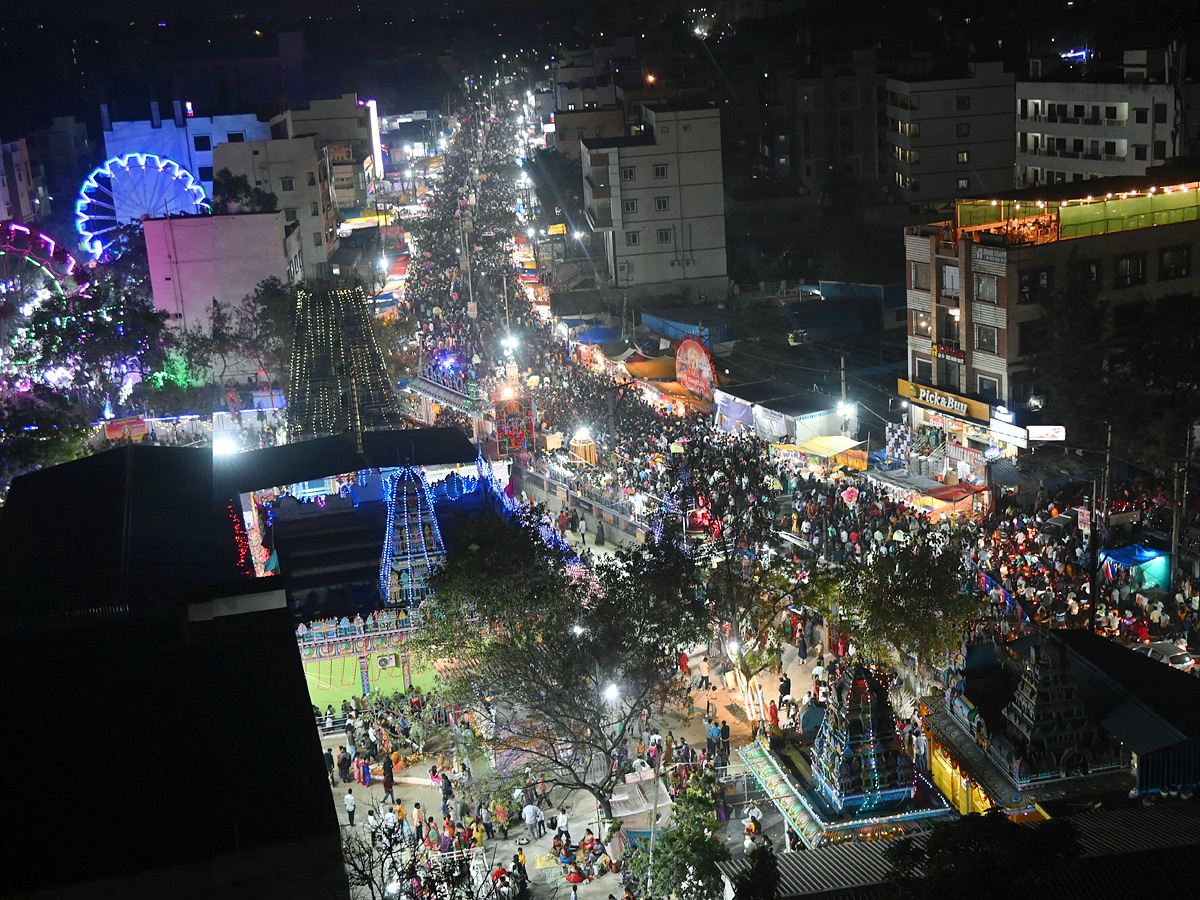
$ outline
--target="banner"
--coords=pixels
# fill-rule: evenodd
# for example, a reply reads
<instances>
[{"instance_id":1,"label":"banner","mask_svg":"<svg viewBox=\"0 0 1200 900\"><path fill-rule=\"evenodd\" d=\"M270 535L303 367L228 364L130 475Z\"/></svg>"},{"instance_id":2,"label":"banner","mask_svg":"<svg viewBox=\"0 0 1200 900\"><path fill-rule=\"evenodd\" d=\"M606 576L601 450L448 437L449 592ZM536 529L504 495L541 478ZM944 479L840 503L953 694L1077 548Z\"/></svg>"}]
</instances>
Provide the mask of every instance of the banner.
<instances>
[{"instance_id":1,"label":"banner","mask_svg":"<svg viewBox=\"0 0 1200 900\"><path fill-rule=\"evenodd\" d=\"M698 398L712 402L715 380L711 358L703 345L691 338L681 342L676 349L676 379L685 389Z\"/></svg>"},{"instance_id":2,"label":"banner","mask_svg":"<svg viewBox=\"0 0 1200 900\"><path fill-rule=\"evenodd\" d=\"M116 441L125 438L141 441L148 433L148 428L144 418L140 416L127 417L105 421L105 435L107 439Z\"/></svg>"}]
</instances>

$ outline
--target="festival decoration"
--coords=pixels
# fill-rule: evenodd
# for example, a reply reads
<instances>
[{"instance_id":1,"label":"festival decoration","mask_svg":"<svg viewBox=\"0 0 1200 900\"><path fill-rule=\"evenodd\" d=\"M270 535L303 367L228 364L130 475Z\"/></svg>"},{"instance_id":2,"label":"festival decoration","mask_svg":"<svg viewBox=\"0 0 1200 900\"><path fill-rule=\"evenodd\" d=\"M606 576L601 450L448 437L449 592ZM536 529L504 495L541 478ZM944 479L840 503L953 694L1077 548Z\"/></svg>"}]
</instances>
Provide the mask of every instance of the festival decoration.
<instances>
[{"instance_id":1,"label":"festival decoration","mask_svg":"<svg viewBox=\"0 0 1200 900\"><path fill-rule=\"evenodd\" d=\"M386 490L387 522L380 573L380 591L385 603L395 606L419 606L428 593L427 580L430 571L445 559L445 548L436 518L432 493L422 470L407 466L389 480Z\"/></svg>"}]
</instances>

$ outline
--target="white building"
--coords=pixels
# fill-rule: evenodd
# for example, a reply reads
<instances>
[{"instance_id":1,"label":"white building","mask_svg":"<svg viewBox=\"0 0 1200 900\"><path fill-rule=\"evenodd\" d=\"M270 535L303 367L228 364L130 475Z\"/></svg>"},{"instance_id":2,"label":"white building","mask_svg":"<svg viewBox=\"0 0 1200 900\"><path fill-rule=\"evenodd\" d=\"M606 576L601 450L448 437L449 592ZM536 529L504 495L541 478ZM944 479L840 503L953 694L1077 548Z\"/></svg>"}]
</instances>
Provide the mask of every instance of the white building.
<instances>
[{"instance_id":1,"label":"white building","mask_svg":"<svg viewBox=\"0 0 1200 900\"><path fill-rule=\"evenodd\" d=\"M709 105L668 104L644 107L642 133L629 137L583 139L582 150L585 213L592 230L601 234L610 275L618 288L627 289L631 298L689 288L693 300L724 298L728 289L719 109Z\"/></svg>"},{"instance_id":2,"label":"white building","mask_svg":"<svg viewBox=\"0 0 1200 900\"><path fill-rule=\"evenodd\" d=\"M214 302L235 306L263 280L274 277L286 283L299 281L303 273L300 225L286 225L283 211L265 213L162 218L143 220L152 289L156 308L168 313L170 323L182 328L204 327L208 320L208 310Z\"/></svg>"},{"instance_id":3,"label":"white building","mask_svg":"<svg viewBox=\"0 0 1200 900\"><path fill-rule=\"evenodd\" d=\"M888 149L893 191L914 208L925 209L965 196L1012 189L1015 152L1013 144L1014 124L1015 75L1004 73L1001 62L971 63L965 76L946 78L889 78L885 81Z\"/></svg>"},{"instance_id":4,"label":"white building","mask_svg":"<svg viewBox=\"0 0 1200 900\"><path fill-rule=\"evenodd\" d=\"M352 144L359 162L370 156L373 170L380 178L385 170L382 150L380 122L376 100L360 100L356 93L344 93L339 98L312 100L308 107L289 109L271 119L271 135L277 139L313 136L321 147L336 144Z\"/></svg>"},{"instance_id":5,"label":"white building","mask_svg":"<svg viewBox=\"0 0 1200 900\"><path fill-rule=\"evenodd\" d=\"M275 194L285 224L298 223L302 250L304 279L324 277L329 274L328 261L340 246L336 228L337 217L333 194L332 172L326 148L318 146L313 136L296 138L220 144L214 154L214 163L218 170L227 168L235 175L245 175L252 186Z\"/></svg>"},{"instance_id":6,"label":"white building","mask_svg":"<svg viewBox=\"0 0 1200 900\"><path fill-rule=\"evenodd\" d=\"M1178 154L1177 133L1180 125L1171 78L1158 77L1148 80L1145 66L1147 51L1126 51L1121 80L1109 83L1089 81L1023 81L1016 85L1017 141L1016 151L1017 187L1023 187L1120 175L1143 175L1150 166L1161 165Z\"/></svg>"},{"instance_id":7,"label":"white building","mask_svg":"<svg viewBox=\"0 0 1200 900\"><path fill-rule=\"evenodd\" d=\"M135 121L110 121L107 106L101 106L105 159L111 159L133 153L150 154L171 159L189 172L203 187L208 197L212 196L214 166L214 148L220 144L267 140L271 135L270 124L262 121L254 114L239 114L204 117L191 116L189 105L175 101L172 118L163 120L158 102L151 102L151 119Z\"/></svg>"}]
</instances>

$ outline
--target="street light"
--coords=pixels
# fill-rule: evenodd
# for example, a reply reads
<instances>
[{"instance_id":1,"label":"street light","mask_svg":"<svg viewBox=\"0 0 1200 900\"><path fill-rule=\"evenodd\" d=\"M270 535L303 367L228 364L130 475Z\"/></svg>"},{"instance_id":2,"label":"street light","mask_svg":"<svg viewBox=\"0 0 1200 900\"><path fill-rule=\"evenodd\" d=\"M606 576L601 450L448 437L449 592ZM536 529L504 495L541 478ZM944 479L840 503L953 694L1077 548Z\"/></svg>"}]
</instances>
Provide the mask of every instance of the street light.
<instances>
[{"instance_id":1,"label":"street light","mask_svg":"<svg viewBox=\"0 0 1200 900\"><path fill-rule=\"evenodd\" d=\"M619 689L616 684L611 683L605 688L604 695L605 699L610 702L615 702L619 696Z\"/></svg>"}]
</instances>

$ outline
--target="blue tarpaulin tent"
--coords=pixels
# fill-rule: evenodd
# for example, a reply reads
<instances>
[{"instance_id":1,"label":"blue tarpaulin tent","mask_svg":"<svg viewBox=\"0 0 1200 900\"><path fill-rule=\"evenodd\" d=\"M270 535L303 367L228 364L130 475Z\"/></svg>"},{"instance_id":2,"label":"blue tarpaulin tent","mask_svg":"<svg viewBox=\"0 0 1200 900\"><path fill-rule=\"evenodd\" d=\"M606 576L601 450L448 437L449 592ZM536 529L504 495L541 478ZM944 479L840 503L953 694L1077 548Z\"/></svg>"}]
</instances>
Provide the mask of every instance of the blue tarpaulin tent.
<instances>
[{"instance_id":1,"label":"blue tarpaulin tent","mask_svg":"<svg viewBox=\"0 0 1200 900\"><path fill-rule=\"evenodd\" d=\"M601 319L594 317L564 317L561 322L569 329L573 330L585 326L599 324Z\"/></svg>"},{"instance_id":2,"label":"blue tarpaulin tent","mask_svg":"<svg viewBox=\"0 0 1200 900\"><path fill-rule=\"evenodd\" d=\"M601 344L621 340L621 330L617 328L594 327L585 331L579 333L575 338L582 343L595 344Z\"/></svg>"},{"instance_id":3,"label":"blue tarpaulin tent","mask_svg":"<svg viewBox=\"0 0 1200 900\"><path fill-rule=\"evenodd\" d=\"M1110 560L1126 568L1143 564L1165 555L1163 551L1154 550L1139 544L1135 544L1124 547L1100 552L1100 561L1104 562Z\"/></svg>"}]
</instances>

